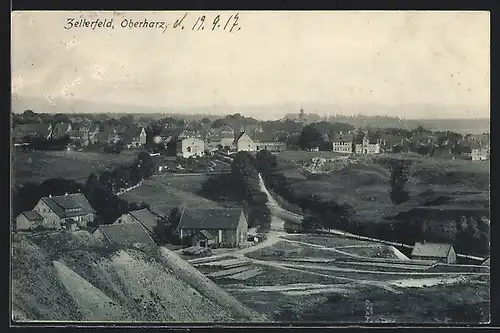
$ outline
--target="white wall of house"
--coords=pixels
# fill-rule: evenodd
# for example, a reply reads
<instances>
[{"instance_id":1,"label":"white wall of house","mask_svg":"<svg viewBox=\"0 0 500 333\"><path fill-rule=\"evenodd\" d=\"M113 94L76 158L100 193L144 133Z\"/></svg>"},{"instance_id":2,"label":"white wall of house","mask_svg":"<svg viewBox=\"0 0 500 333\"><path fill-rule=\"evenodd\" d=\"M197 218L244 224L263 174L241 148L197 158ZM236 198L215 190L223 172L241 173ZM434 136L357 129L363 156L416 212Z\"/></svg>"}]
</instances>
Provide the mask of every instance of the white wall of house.
<instances>
[{"instance_id":1,"label":"white wall of house","mask_svg":"<svg viewBox=\"0 0 500 333\"><path fill-rule=\"evenodd\" d=\"M471 158L473 161L486 160L488 159L489 155L488 150L486 149L472 149L471 152Z\"/></svg>"},{"instance_id":2,"label":"white wall of house","mask_svg":"<svg viewBox=\"0 0 500 333\"><path fill-rule=\"evenodd\" d=\"M249 137L247 133L244 133L238 140L236 145L237 151L255 151L257 150L257 146L255 142Z\"/></svg>"},{"instance_id":3,"label":"white wall of house","mask_svg":"<svg viewBox=\"0 0 500 333\"><path fill-rule=\"evenodd\" d=\"M333 142L333 150L334 152L345 153L352 153L353 151L352 146L352 142L345 142L340 141L336 142Z\"/></svg>"},{"instance_id":4,"label":"white wall of house","mask_svg":"<svg viewBox=\"0 0 500 333\"><path fill-rule=\"evenodd\" d=\"M38 212L43 218L44 216L44 223L43 227L49 229L61 229L61 219L45 202L41 199L40 199L33 209L34 210Z\"/></svg>"},{"instance_id":5,"label":"white wall of house","mask_svg":"<svg viewBox=\"0 0 500 333\"><path fill-rule=\"evenodd\" d=\"M16 225L15 229L18 230L31 230L37 227L34 221L32 221L28 220L24 214L21 214L15 219Z\"/></svg>"},{"instance_id":6,"label":"white wall of house","mask_svg":"<svg viewBox=\"0 0 500 333\"><path fill-rule=\"evenodd\" d=\"M176 144L176 152L177 156L180 156L185 158L203 156L205 151L205 143L203 140L195 138L186 138L179 140Z\"/></svg>"}]
</instances>

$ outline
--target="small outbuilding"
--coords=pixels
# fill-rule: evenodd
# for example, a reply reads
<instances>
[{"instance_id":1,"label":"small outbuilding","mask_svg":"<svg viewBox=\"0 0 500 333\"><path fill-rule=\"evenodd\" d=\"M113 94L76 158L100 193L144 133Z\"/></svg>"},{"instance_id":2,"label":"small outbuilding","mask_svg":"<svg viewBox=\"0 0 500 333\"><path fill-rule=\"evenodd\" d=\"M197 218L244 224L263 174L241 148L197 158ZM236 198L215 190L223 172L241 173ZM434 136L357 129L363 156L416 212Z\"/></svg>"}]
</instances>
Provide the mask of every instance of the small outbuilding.
<instances>
[{"instance_id":1,"label":"small outbuilding","mask_svg":"<svg viewBox=\"0 0 500 333\"><path fill-rule=\"evenodd\" d=\"M411 254L412 259L425 260L430 260L442 263L451 264L456 263L456 252L451 244L441 243L435 243L425 242L421 243L417 242L415 245Z\"/></svg>"},{"instance_id":2,"label":"small outbuilding","mask_svg":"<svg viewBox=\"0 0 500 333\"><path fill-rule=\"evenodd\" d=\"M16 224L15 225L15 229L20 231L25 230L32 230L38 227L39 227L43 226L44 222L44 218L36 211L32 210L30 211L26 211L18 215L15 220Z\"/></svg>"}]
</instances>

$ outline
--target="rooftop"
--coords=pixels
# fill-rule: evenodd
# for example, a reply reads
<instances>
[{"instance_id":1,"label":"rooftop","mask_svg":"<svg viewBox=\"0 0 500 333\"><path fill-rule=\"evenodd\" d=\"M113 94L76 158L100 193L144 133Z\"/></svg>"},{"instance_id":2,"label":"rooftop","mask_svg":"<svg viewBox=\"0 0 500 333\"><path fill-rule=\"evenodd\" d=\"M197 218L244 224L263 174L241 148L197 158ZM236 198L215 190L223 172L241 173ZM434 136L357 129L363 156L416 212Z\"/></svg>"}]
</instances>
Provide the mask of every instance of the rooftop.
<instances>
[{"instance_id":1,"label":"rooftop","mask_svg":"<svg viewBox=\"0 0 500 333\"><path fill-rule=\"evenodd\" d=\"M129 212L128 214L135 218L138 221L146 228L149 232L154 233L154 229L157 225L158 221L158 217L152 212L149 209L145 208L143 209L137 210Z\"/></svg>"},{"instance_id":2,"label":"rooftop","mask_svg":"<svg viewBox=\"0 0 500 333\"><path fill-rule=\"evenodd\" d=\"M23 215L30 221L42 220L43 218L37 211L31 210L30 211L26 211L21 214Z\"/></svg>"},{"instance_id":3,"label":"rooftop","mask_svg":"<svg viewBox=\"0 0 500 333\"><path fill-rule=\"evenodd\" d=\"M63 218L84 215L95 212L90 204L84 194L80 193L74 193L61 196L45 197L41 198L59 217Z\"/></svg>"},{"instance_id":4,"label":"rooftop","mask_svg":"<svg viewBox=\"0 0 500 333\"><path fill-rule=\"evenodd\" d=\"M416 242L411 255L414 256L425 257L442 258L446 258L452 248L452 244L440 243L420 243Z\"/></svg>"},{"instance_id":5,"label":"rooftop","mask_svg":"<svg viewBox=\"0 0 500 333\"><path fill-rule=\"evenodd\" d=\"M220 229L224 230L232 229L236 229L242 212L242 210L238 208L222 208L218 209L184 209L179 222L179 229L196 229L207 230L214 229L218 230Z\"/></svg>"},{"instance_id":6,"label":"rooftop","mask_svg":"<svg viewBox=\"0 0 500 333\"><path fill-rule=\"evenodd\" d=\"M135 244L157 245L149 235L145 228L139 223L129 223L127 224L122 224L102 225L95 231L99 230L103 233L107 240L114 244L118 245L122 245L129 246Z\"/></svg>"}]
</instances>

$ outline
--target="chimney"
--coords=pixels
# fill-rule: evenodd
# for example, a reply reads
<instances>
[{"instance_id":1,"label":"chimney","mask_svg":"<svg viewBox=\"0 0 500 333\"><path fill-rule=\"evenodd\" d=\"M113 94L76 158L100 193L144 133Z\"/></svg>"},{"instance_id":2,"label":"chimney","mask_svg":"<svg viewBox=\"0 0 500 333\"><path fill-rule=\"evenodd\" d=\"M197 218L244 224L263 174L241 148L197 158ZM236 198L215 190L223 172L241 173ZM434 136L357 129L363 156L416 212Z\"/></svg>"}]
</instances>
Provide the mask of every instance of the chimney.
<instances>
[{"instance_id":1,"label":"chimney","mask_svg":"<svg viewBox=\"0 0 500 333\"><path fill-rule=\"evenodd\" d=\"M65 193L65 196L68 196L68 193Z\"/></svg>"},{"instance_id":2,"label":"chimney","mask_svg":"<svg viewBox=\"0 0 500 333\"><path fill-rule=\"evenodd\" d=\"M52 196L53 195L49 194L49 198L52 198Z\"/></svg>"}]
</instances>

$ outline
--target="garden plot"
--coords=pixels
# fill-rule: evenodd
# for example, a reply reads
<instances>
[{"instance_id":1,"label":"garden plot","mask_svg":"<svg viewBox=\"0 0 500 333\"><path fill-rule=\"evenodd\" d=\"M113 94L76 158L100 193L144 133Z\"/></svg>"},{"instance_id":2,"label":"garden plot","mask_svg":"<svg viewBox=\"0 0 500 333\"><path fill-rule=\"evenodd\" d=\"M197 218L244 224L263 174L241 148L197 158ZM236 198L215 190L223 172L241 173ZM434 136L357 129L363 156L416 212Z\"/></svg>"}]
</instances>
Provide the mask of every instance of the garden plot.
<instances>
[{"instance_id":1,"label":"garden plot","mask_svg":"<svg viewBox=\"0 0 500 333\"><path fill-rule=\"evenodd\" d=\"M196 264L193 264L194 267L211 267L228 269L233 268L250 265L251 261L250 260L242 259L225 259L227 260L208 262L204 262Z\"/></svg>"}]
</instances>

